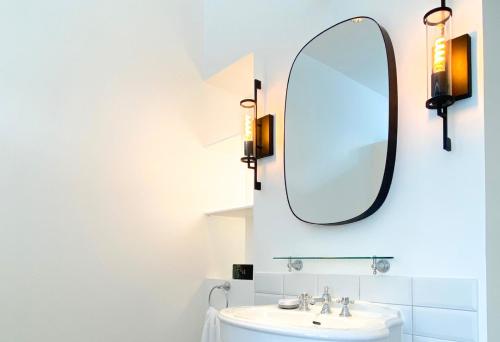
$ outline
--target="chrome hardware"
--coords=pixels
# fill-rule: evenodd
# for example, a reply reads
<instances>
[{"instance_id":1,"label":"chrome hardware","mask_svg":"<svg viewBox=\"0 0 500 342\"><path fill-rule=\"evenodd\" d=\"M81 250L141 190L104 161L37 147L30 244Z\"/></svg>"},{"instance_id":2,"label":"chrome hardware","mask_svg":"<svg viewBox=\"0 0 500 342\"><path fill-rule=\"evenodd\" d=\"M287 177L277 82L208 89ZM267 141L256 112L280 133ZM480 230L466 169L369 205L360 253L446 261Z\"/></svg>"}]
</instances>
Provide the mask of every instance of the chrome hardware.
<instances>
[{"instance_id":1,"label":"chrome hardware","mask_svg":"<svg viewBox=\"0 0 500 342\"><path fill-rule=\"evenodd\" d=\"M385 273L389 271L390 267L390 264L388 260L386 259L376 259L378 258L374 256L372 259L372 263L371 267L373 271L374 276L375 275L379 272L381 273Z\"/></svg>"},{"instance_id":2,"label":"chrome hardware","mask_svg":"<svg viewBox=\"0 0 500 342\"><path fill-rule=\"evenodd\" d=\"M324 301L325 300L321 297L313 297L310 302L311 305L314 305L318 303L323 303Z\"/></svg>"},{"instance_id":3,"label":"chrome hardware","mask_svg":"<svg viewBox=\"0 0 500 342\"><path fill-rule=\"evenodd\" d=\"M230 290L231 286L231 284L227 281L223 283L223 284L212 287L212 288L209 293L209 296L208 301L209 307L212 306L211 303L211 299L213 291L217 289L220 289L224 291L226 302L226 306L224 307L228 308L229 307L229 303L228 292Z\"/></svg>"},{"instance_id":4,"label":"chrome hardware","mask_svg":"<svg viewBox=\"0 0 500 342\"><path fill-rule=\"evenodd\" d=\"M326 302L330 303L332 302L332 298L329 292L329 287L327 286L325 287L324 288L324 293L322 295L322 299Z\"/></svg>"},{"instance_id":5,"label":"chrome hardware","mask_svg":"<svg viewBox=\"0 0 500 342\"><path fill-rule=\"evenodd\" d=\"M354 304L354 301L349 299L349 297L343 297L341 298L336 300L336 302L342 304L342 309L340 314L339 315L339 316L344 317L350 317L352 316L350 312L349 305L350 304Z\"/></svg>"},{"instance_id":6,"label":"chrome hardware","mask_svg":"<svg viewBox=\"0 0 500 342\"><path fill-rule=\"evenodd\" d=\"M323 315L327 314L331 314L331 310L330 303L324 303L323 305L320 313Z\"/></svg>"},{"instance_id":7,"label":"chrome hardware","mask_svg":"<svg viewBox=\"0 0 500 342\"><path fill-rule=\"evenodd\" d=\"M302 293L299 297L299 306L298 310L301 311L310 311L309 305L312 303L313 298L309 295L306 293Z\"/></svg>"},{"instance_id":8,"label":"chrome hardware","mask_svg":"<svg viewBox=\"0 0 500 342\"><path fill-rule=\"evenodd\" d=\"M289 273L290 272L292 272L294 270L298 271L302 270L303 266L303 264L302 260L293 260L292 262L292 258L287 259L289 260L287 265Z\"/></svg>"},{"instance_id":9,"label":"chrome hardware","mask_svg":"<svg viewBox=\"0 0 500 342\"><path fill-rule=\"evenodd\" d=\"M362 256L340 257L299 257L287 256L285 257L273 257L274 260L287 260L288 271L291 272L294 270L298 271L302 270L303 266L303 260L371 260L371 267L373 274L382 273L387 273L390 269L390 260L395 258L391 256Z\"/></svg>"},{"instance_id":10,"label":"chrome hardware","mask_svg":"<svg viewBox=\"0 0 500 342\"><path fill-rule=\"evenodd\" d=\"M321 310L321 314L331 314L331 307L332 299L330 294L329 293L329 289L330 288L326 287L324 288L324 292L322 296L323 306Z\"/></svg>"}]
</instances>

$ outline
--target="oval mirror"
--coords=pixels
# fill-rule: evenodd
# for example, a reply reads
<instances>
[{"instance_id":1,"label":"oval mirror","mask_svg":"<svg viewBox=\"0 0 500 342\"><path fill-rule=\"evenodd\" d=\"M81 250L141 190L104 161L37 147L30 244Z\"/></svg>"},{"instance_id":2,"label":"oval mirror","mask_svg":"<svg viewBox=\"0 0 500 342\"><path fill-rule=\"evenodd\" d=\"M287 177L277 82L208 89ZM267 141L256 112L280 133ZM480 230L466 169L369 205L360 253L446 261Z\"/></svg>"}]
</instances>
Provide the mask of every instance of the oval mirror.
<instances>
[{"instance_id":1,"label":"oval mirror","mask_svg":"<svg viewBox=\"0 0 500 342\"><path fill-rule=\"evenodd\" d=\"M291 69L288 81L285 112L285 152L284 163L286 192L290 208L296 217L305 222L323 225L337 225L355 222L370 216L382 205L389 191L395 163L397 136L397 84L394 52L389 35L375 20L365 17L357 17L340 23L322 32L306 44L296 57Z\"/></svg>"}]
</instances>

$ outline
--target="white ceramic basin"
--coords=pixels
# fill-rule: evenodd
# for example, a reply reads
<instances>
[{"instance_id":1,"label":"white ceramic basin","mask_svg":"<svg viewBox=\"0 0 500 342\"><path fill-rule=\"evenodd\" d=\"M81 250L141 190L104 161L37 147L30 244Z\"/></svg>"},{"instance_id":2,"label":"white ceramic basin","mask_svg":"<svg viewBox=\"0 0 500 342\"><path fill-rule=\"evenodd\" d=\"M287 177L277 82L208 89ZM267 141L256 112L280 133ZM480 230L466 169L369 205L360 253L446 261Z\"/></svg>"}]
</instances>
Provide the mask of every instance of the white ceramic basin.
<instances>
[{"instance_id":1,"label":"white ceramic basin","mask_svg":"<svg viewBox=\"0 0 500 342\"><path fill-rule=\"evenodd\" d=\"M358 302L350 306L352 317L339 317L338 314L341 310L340 305L332 306L332 315L320 315L321 304L312 306L310 311L287 310L279 309L276 305L266 306L239 307L224 309L219 314L221 325L221 332L222 342L300 342L321 340L338 342L357 341L395 342L401 342L401 328L403 323L400 312L385 306L363 302ZM321 324L313 324L314 321Z\"/></svg>"}]
</instances>

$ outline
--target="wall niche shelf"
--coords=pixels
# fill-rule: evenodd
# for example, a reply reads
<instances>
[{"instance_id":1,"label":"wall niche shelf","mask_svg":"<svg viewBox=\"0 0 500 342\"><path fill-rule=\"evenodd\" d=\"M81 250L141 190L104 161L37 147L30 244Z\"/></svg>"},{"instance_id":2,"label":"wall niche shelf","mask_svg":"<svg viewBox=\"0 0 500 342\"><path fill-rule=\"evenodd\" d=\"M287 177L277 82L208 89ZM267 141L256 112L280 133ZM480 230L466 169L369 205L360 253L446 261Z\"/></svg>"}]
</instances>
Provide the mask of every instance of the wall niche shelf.
<instances>
[{"instance_id":1,"label":"wall niche shelf","mask_svg":"<svg viewBox=\"0 0 500 342\"><path fill-rule=\"evenodd\" d=\"M242 206L238 206L212 210L205 212L205 215L210 216L234 217L248 217L252 215L253 211L253 205L244 205Z\"/></svg>"},{"instance_id":2,"label":"wall niche shelf","mask_svg":"<svg viewBox=\"0 0 500 342\"><path fill-rule=\"evenodd\" d=\"M273 257L274 260L288 260L287 266L289 272L302 270L303 266L303 260L372 260L371 268L375 276L378 273L387 273L390 268L390 264L389 260L393 260L395 258L391 256L343 256L321 257L309 257L291 256L286 257Z\"/></svg>"}]
</instances>

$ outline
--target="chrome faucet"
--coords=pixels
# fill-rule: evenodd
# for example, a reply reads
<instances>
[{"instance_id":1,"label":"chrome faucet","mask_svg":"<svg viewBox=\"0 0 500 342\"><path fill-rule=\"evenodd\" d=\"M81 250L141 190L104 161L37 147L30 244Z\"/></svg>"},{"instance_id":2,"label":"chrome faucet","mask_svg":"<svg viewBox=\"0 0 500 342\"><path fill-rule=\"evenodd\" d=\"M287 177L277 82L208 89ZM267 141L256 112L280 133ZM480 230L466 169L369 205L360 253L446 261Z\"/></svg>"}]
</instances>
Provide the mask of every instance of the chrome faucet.
<instances>
[{"instance_id":1,"label":"chrome faucet","mask_svg":"<svg viewBox=\"0 0 500 342\"><path fill-rule=\"evenodd\" d=\"M331 307L332 299L330 294L329 293L329 288L327 287L324 288L324 294L323 292L322 299L323 305L321 310L321 314L331 314Z\"/></svg>"},{"instance_id":2,"label":"chrome faucet","mask_svg":"<svg viewBox=\"0 0 500 342\"><path fill-rule=\"evenodd\" d=\"M352 316L350 312L349 305L350 304L354 304L354 301L349 299L349 297L343 297L340 299L336 301L341 304L342 304L342 309L340 314L339 315L339 316L344 317L350 317Z\"/></svg>"},{"instance_id":3,"label":"chrome faucet","mask_svg":"<svg viewBox=\"0 0 500 342\"><path fill-rule=\"evenodd\" d=\"M309 305L311 302L313 298L309 295L306 293L302 293L299 297L299 308L297 308L301 311L310 311Z\"/></svg>"}]
</instances>

